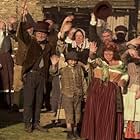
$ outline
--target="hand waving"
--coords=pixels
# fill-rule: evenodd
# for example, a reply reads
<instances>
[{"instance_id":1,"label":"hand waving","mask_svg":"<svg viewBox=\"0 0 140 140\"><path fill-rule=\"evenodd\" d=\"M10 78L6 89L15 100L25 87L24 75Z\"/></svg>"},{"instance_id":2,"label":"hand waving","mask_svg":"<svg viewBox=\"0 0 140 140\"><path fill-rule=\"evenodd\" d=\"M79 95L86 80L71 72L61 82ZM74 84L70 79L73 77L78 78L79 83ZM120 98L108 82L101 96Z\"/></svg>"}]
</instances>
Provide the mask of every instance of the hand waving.
<instances>
[{"instance_id":1,"label":"hand waving","mask_svg":"<svg viewBox=\"0 0 140 140\"><path fill-rule=\"evenodd\" d=\"M51 59L51 61L52 65L56 65L59 61L59 57L56 55L52 55L50 59Z\"/></svg>"},{"instance_id":2,"label":"hand waving","mask_svg":"<svg viewBox=\"0 0 140 140\"><path fill-rule=\"evenodd\" d=\"M97 43L95 42L90 42L89 46L90 52L95 53L96 53L97 49Z\"/></svg>"}]
</instances>

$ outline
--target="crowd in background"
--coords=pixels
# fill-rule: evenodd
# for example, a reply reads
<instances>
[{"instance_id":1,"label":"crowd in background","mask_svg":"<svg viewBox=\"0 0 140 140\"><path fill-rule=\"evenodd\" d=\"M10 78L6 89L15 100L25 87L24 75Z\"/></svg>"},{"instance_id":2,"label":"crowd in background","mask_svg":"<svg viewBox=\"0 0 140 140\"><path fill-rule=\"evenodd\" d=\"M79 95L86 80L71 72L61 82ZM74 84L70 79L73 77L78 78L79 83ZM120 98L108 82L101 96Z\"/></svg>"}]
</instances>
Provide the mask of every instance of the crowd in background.
<instances>
[{"instance_id":1,"label":"crowd in background","mask_svg":"<svg viewBox=\"0 0 140 140\"><path fill-rule=\"evenodd\" d=\"M75 18L74 14L67 15L63 21L59 28L52 15L48 15L41 21L35 21L30 14L26 5L24 5L20 22L15 17L11 17L5 21L0 20L0 92L6 94L5 98L8 108L12 111L18 111L21 107L21 102L23 102L23 118L26 132L31 133L34 129L45 132L49 131L41 126L40 125L40 116L41 108L46 108L46 110L57 115L57 111L61 106L65 112L65 116L67 132L67 140L84 138L88 140L123 140L123 138L130 139L140 139L140 64L140 36L131 40L126 39L128 32L126 25L119 25L115 27L115 34L109 28L108 30L107 21L102 19L97 19L94 13L91 13L91 19L89 25L89 32L87 37L84 30L78 27L73 27L73 22Z\"/></svg>"}]
</instances>

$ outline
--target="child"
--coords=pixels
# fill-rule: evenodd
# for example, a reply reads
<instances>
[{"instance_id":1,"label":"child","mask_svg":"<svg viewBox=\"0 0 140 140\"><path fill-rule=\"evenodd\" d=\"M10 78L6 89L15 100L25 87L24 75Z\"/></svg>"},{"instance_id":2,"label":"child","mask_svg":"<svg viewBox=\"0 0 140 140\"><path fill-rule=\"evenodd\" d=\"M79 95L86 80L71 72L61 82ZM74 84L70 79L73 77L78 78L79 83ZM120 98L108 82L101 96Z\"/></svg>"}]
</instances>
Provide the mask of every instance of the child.
<instances>
[{"instance_id":1,"label":"child","mask_svg":"<svg viewBox=\"0 0 140 140\"><path fill-rule=\"evenodd\" d=\"M77 125L80 121L81 115L81 102L83 98L83 96L86 92L87 86L84 76L82 68L77 64L78 60L77 53L72 51L66 54L66 58L67 66L64 67L60 69L58 69L57 65L59 61L59 58L56 56L52 56L51 59L52 65L50 68L50 72L54 74L57 72L59 72L61 76L61 92L63 96L62 101L62 107L64 108L66 117L67 134L67 138L68 140L75 139L79 138L77 131Z\"/></svg>"}]
</instances>

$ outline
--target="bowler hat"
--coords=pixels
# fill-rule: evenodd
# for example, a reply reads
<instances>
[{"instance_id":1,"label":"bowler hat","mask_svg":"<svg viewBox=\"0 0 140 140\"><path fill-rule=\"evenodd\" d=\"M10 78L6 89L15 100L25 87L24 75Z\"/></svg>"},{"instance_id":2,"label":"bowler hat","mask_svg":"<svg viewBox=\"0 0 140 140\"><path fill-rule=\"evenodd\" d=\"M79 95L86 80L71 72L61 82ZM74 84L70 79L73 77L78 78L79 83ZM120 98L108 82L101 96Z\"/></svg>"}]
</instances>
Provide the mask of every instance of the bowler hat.
<instances>
[{"instance_id":1,"label":"bowler hat","mask_svg":"<svg viewBox=\"0 0 140 140\"><path fill-rule=\"evenodd\" d=\"M41 21L37 21L36 25L35 23L34 31L37 32L41 32L48 33L48 29L49 25L47 22Z\"/></svg>"},{"instance_id":2,"label":"bowler hat","mask_svg":"<svg viewBox=\"0 0 140 140\"><path fill-rule=\"evenodd\" d=\"M67 52L65 57L66 61L69 60L76 60L77 61L78 60L78 56L76 52L72 51L68 52Z\"/></svg>"},{"instance_id":3,"label":"bowler hat","mask_svg":"<svg viewBox=\"0 0 140 140\"><path fill-rule=\"evenodd\" d=\"M95 17L101 19L106 20L107 18L108 17L112 15L112 5L107 1L101 1L97 3L94 8L93 11L95 15Z\"/></svg>"}]
</instances>

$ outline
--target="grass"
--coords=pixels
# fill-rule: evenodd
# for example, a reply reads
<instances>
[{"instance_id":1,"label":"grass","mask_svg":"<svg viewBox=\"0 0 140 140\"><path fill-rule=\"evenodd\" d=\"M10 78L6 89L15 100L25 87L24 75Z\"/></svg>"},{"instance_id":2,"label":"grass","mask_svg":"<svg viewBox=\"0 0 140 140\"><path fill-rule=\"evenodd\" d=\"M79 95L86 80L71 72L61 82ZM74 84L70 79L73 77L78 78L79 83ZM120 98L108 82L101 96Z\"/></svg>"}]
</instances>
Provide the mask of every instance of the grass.
<instances>
[{"instance_id":1,"label":"grass","mask_svg":"<svg viewBox=\"0 0 140 140\"><path fill-rule=\"evenodd\" d=\"M42 113L41 116L41 125L45 127L49 128L49 132L48 133L36 131L36 130L32 133L28 133L24 131L24 124L22 122L22 113L9 113L6 111L0 111L0 140L66 140L66 135L65 128L63 127L52 127L52 125L49 125L51 121L52 117L53 118L51 114L47 113Z\"/></svg>"},{"instance_id":2,"label":"grass","mask_svg":"<svg viewBox=\"0 0 140 140\"><path fill-rule=\"evenodd\" d=\"M17 125L13 125L2 129L0 129L0 140L66 140L66 133L62 131L64 131L64 128L56 127L58 128L53 128L49 129L49 132L47 133L45 133L37 131L32 131L34 132L30 134L23 131L24 126L22 125L24 124L15 124Z\"/></svg>"}]
</instances>

